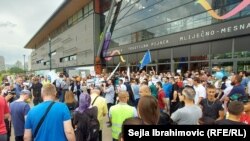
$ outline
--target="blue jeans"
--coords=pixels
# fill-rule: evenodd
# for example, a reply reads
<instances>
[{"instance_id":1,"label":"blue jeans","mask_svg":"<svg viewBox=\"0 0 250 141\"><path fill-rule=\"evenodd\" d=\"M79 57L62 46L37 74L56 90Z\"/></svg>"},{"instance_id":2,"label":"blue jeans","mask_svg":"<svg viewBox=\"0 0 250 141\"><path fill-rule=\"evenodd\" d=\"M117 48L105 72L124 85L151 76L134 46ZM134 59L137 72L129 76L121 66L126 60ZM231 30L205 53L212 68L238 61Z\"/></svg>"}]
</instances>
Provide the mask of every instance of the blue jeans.
<instances>
[{"instance_id":1,"label":"blue jeans","mask_svg":"<svg viewBox=\"0 0 250 141\"><path fill-rule=\"evenodd\" d=\"M7 141L7 134L1 134L0 137L0 141Z\"/></svg>"}]
</instances>

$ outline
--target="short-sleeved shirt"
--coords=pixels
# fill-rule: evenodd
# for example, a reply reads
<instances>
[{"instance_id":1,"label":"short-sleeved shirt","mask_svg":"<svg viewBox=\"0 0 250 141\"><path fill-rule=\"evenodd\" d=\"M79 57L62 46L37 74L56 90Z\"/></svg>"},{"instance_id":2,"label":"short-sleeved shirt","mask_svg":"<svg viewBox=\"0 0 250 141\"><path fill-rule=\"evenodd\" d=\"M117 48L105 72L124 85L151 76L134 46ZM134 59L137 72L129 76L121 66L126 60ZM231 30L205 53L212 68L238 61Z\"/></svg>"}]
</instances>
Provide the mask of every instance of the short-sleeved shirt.
<instances>
[{"instance_id":1,"label":"short-sleeved shirt","mask_svg":"<svg viewBox=\"0 0 250 141\"><path fill-rule=\"evenodd\" d=\"M20 85L16 83L14 86L16 95L16 99L18 99L20 96L21 92L23 89Z\"/></svg>"},{"instance_id":2,"label":"short-sleeved shirt","mask_svg":"<svg viewBox=\"0 0 250 141\"><path fill-rule=\"evenodd\" d=\"M243 123L239 121L240 122L230 120L228 119L221 119L223 120L219 120L214 123L217 125L246 125L248 124Z\"/></svg>"},{"instance_id":3,"label":"short-sleeved shirt","mask_svg":"<svg viewBox=\"0 0 250 141\"><path fill-rule=\"evenodd\" d=\"M202 105L203 115L205 117L209 117L215 120L219 117L219 111L223 111L224 110L222 106L222 102L218 101L220 100L216 100L213 102L211 102L207 99L203 99L200 103L201 107Z\"/></svg>"},{"instance_id":4,"label":"short-sleeved shirt","mask_svg":"<svg viewBox=\"0 0 250 141\"><path fill-rule=\"evenodd\" d=\"M176 111L171 115L171 119L179 125L197 125L200 118L201 118L202 114L201 108L197 105L193 105L189 106L186 106L182 108L181 108Z\"/></svg>"},{"instance_id":5,"label":"short-sleeved shirt","mask_svg":"<svg viewBox=\"0 0 250 141\"><path fill-rule=\"evenodd\" d=\"M155 85L152 83L149 87L151 91L152 96L154 96L157 100L158 94L157 93L157 89Z\"/></svg>"},{"instance_id":6,"label":"short-sleeved shirt","mask_svg":"<svg viewBox=\"0 0 250 141\"><path fill-rule=\"evenodd\" d=\"M240 95L245 96L246 95L245 90L245 88L241 85L236 85L238 86L233 86L233 87L231 91L228 95L228 97L229 97L235 94L242 94Z\"/></svg>"},{"instance_id":7,"label":"short-sleeved shirt","mask_svg":"<svg viewBox=\"0 0 250 141\"><path fill-rule=\"evenodd\" d=\"M56 102L51 108L47 115L38 132L37 133L35 140L48 141L66 141L67 139L64 130L64 121L72 120L71 119L70 112L68 108L65 103ZM38 124L41 118L44 114L46 110L51 103L53 101L46 101L34 107L29 111L25 124L25 129L31 129L32 131L32 135L33 135Z\"/></svg>"},{"instance_id":8,"label":"short-sleeved shirt","mask_svg":"<svg viewBox=\"0 0 250 141\"><path fill-rule=\"evenodd\" d=\"M23 101L15 101L10 104L10 108L11 116L14 128L14 132L15 136L22 136L24 135L24 131L25 117L29 111L30 109L30 108L29 104L28 104Z\"/></svg>"},{"instance_id":9,"label":"short-sleeved shirt","mask_svg":"<svg viewBox=\"0 0 250 141\"><path fill-rule=\"evenodd\" d=\"M5 97L0 96L0 135L8 133L7 132L6 127L4 121L4 115L8 113L9 113L9 108L5 99L3 98Z\"/></svg>"},{"instance_id":10,"label":"short-sleeved shirt","mask_svg":"<svg viewBox=\"0 0 250 141\"><path fill-rule=\"evenodd\" d=\"M113 85L109 85L111 86L107 87L105 91L104 90L106 102L108 103L112 103L113 104L114 103L114 99L115 93L114 86Z\"/></svg>"},{"instance_id":11,"label":"short-sleeved shirt","mask_svg":"<svg viewBox=\"0 0 250 141\"><path fill-rule=\"evenodd\" d=\"M103 126L104 116L102 115L106 115L108 112L107 106L107 102L106 102L105 98L102 97L97 95L98 94L92 93L91 96L91 104L93 104L93 106L96 106L98 110L98 117L97 117L100 124L100 130L102 130ZM96 97L96 99L94 103L93 102Z\"/></svg>"},{"instance_id":12,"label":"short-sleeved shirt","mask_svg":"<svg viewBox=\"0 0 250 141\"><path fill-rule=\"evenodd\" d=\"M158 90L158 104L161 110L163 110L165 107L164 98L166 98L165 93L163 89L162 88L159 92Z\"/></svg>"},{"instance_id":13,"label":"short-sleeved shirt","mask_svg":"<svg viewBox=\"0 0 250 141\"><path fill-rule=\"evenodd\" d=\"M196 92L194 102L195 100L195 104L199 104L198 101L200 97L204 98L205 100L206 96L206 90L204 86L201 85L203 84L198 84L198 86L194 86L195 92Z\"/></svg>"}]
</instances>

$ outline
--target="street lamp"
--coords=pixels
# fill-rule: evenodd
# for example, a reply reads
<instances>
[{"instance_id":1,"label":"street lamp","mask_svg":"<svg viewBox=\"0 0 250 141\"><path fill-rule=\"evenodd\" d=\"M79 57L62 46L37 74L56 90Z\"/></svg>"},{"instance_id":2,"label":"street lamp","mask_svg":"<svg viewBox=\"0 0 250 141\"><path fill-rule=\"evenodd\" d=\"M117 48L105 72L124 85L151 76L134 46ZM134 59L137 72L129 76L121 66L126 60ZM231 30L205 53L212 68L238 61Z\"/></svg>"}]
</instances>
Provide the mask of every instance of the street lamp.
<instances>
[{"instance_id":1,"label":"street lamp","mask_svg":"<svg viewBox=\"0 0 250 141\"><path fill-rule=\"evenodd\" d=\"M25 72L25 54L23 55L24 59L24 64L23 69Z\"/></svg>"},{"instance_id":2,"label":"street lamp","mask_svg":"<svg viewBox=\"0 0 250 141\"><path fill-rule=\"evenodd\" d=\"M48 41L49 39L49 60L50 70L51 72L51 38L49 37Z\"/></svg>"}]
</instances>

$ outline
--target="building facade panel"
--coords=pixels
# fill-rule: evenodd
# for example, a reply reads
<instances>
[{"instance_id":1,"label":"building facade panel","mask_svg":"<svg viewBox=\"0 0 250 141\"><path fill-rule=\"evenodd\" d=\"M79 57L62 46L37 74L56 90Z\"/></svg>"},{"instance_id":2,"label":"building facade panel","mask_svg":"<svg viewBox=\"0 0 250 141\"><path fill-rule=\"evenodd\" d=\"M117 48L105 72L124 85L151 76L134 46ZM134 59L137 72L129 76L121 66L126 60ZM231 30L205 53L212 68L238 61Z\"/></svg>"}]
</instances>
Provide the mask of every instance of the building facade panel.
<instances>
[{"instance_id":1,"label":"building facade panel","mask_svg":"<svg viewBox=\"0 0 250 141\"><path fill-rule=\"evenodd\" d=\"M250 6L245 4L243 9L239 9L239 5L242 4L243 0L207 0L202 2L207 2L210 6L207 11L202 3L195 0L163 0L165 1L159 0L152 1L142 0L137 3L132 3L135 1L125 1L122 6L123 11L119 15L117 24L112 37L112 42L115 44L111 44L109 51L119 50L123 56L127 57L130 64L130 55L133 59L134 54L137 54L137 58L138 62L132 63L131 68L136 67L139 71L138 65L144 53L149 49L153 54L152 63L143 69L150 70L150 66L155 66L158 71L172 71L180 70L184 72L188 70L197 70L204 69L212 72L213 66L221 66L230 71L236 71L245 70L250 71L250 62L249 47L247 46L250 42L248 39L250 35ZM115 66L109 65L110 71ZM230 15L233 10L236 14L234 15ZM157 52L158 56L155 56L155 52ZM126 67L126 63L121 65ZM234 9L238 10L236 13Z\"/></svg>"},{"instance_id":2,"label":"building facade panel","mask_svg":"<svg viewBox=\"0 0 250 141\"><path fill-rule=\"evenodd\" d=\"M93 30L94 26L93 22L94 14L92 14L87 17L62 33L55 37L51 39L51 48L52 67L54 69L60 67L66 67L87 65L94 64L94 35ZM32 69L34 70L45 69L49 69L49 60L50 62L49 52L50 44L48 39L48 42L43 45L39 48L35 50L34 50L32 54L37 54L33 56L32 57Z\"/></svg>"}]
</instances>

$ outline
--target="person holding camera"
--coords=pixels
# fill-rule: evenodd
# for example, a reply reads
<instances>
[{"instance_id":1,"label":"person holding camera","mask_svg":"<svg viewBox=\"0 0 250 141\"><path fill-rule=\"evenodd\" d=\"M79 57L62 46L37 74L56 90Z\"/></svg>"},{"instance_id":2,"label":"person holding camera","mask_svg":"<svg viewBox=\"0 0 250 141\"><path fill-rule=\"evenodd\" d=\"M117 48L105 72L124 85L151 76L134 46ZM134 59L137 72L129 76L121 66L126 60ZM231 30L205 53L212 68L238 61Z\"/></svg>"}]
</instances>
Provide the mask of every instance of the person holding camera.
<instances>
[{"instance_id":1,"label":"person holding camera","mask_svg":"<svg viewBox=\"0 0 250 141\"><path fill-rule=\"evenodd\" d=\"M103 92L105 93L105 97L107 104L108 110L109 112L110 107L114 105L114 101L115 91L112 81L113 80L108 80L107 85L105 82L101 85L103 85ZM111 122L110 121L106 123L110 124L107 126L110 127L111 127Z\"/></svg>"},{"instance_id":2,"label":"person holding camera","mask_svg":"<svg viewBox=\"0 0 250 141\"><path fill-rule=\"evenodd\" d=\"M23 141L24 130L25 118L30 109L30 108L29 104L24 101L28 100L31 94L29 90L22 90L20 94L20 95L19 99L16 100L10 104L10 108L11 112L12 121L14 128L15 137L15 141Z\"/></svg>"}]
</instances>

